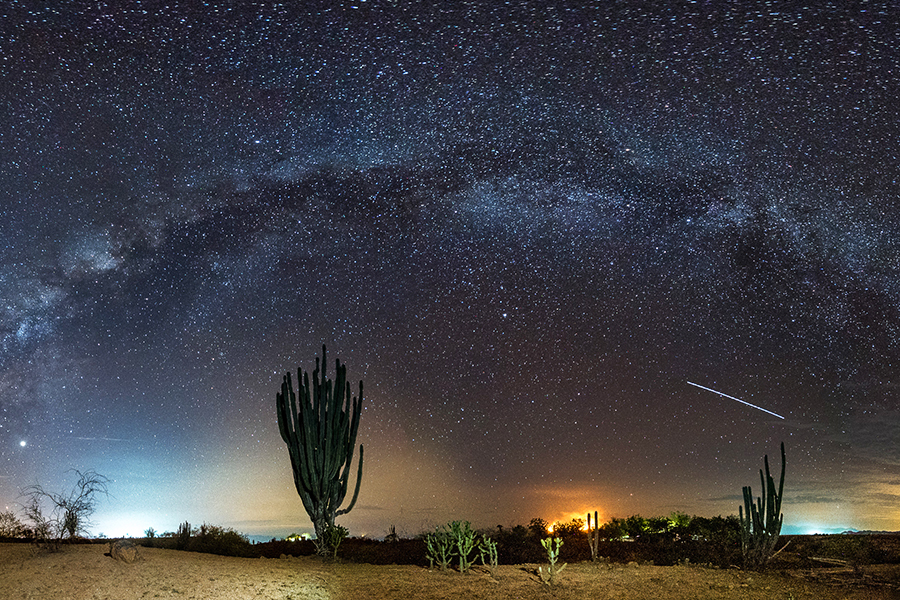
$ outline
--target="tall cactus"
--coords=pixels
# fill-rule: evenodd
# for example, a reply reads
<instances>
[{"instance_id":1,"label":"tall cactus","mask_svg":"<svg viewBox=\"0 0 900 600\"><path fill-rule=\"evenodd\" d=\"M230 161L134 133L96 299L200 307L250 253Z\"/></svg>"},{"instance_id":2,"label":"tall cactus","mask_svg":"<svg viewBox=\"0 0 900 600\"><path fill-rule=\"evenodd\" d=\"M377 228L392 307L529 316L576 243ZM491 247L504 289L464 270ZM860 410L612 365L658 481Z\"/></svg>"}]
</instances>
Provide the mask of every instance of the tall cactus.
<instances>
[{"instance_id":1,"label":"tall cactus","mask_svg":"<svg viewBox=\"0 0 900 600\"><path fill-rule=\"evenodd\" d=\"M785 467L785 454L784 445L782 441L781 448L782 467L779 486L776 491L774 480L770 473L767 454L764 458L765 477L760 469L762 494L754 504L750 485L743 488L744 507L739 506L739 515L741 527L742 547L745 568L756 569L763 569L775 554L774 550L779 537L783 521L781 510L783 494Z\"/></svg>"},{"instance_id":2,"label":"tall cactus","mask_svg":"<svg viewBox=\"0 0 900 600\"><path fill-rule=\"evenodd\" d=\"M317 540L325 540L326 531L333 526L335 517L349 512L356 503L360 488L363 460L363 445L359 446L359 463L354 494L348 508L338 510L348 491L349 475L359 424L363 394L363 383L359 382L359 396L351 398L350 384L346 380L346 367L336 360L336 374L334 382L326 377L326 349L323 345L320 377L320 363L317 357L311 390L308 372L303 372L298 368L299 403L294 391L290 372L284 376L280 394L276 393L276 402L279 430L289 450L295 485L304 507L314 526ZM319 544L319 553L325 555L328 550L325 544Z\"/></svg>"},{"instance_id":3,"label":"tall cactus","mask_svg":"<svg viewBox=\"0 0 900 600\"><path fill-rule=\"evenodd\" d=\"M600 533L599 529L600 525L599 526L598 512L594 511L594 529L591 528L591 515L589 511L587 514L587 527L588 539L591 550L591 561L596 562L598 557Z\"/></svg>"}]
</instances>

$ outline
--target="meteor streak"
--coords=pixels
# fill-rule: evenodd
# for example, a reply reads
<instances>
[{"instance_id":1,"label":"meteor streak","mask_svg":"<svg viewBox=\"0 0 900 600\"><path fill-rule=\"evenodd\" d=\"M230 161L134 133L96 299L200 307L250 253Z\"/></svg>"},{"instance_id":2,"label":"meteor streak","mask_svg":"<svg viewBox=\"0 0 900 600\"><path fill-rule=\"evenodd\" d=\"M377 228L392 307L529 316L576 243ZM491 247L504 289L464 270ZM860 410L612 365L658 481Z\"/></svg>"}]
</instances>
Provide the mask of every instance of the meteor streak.
<instances>
[{"instance_id":1,"label":"meteor streak","mask_svg":"<svg viewBox=\"0 0 900 600\"><path fill-rule=\"evenodd\" d=\"M729 395L701 385L688 381L686 382L691 385L714 393L752 407L781 419L784 419L784 417L773 412L765 409L758 406Z\"/></svg>"}]
</instances>

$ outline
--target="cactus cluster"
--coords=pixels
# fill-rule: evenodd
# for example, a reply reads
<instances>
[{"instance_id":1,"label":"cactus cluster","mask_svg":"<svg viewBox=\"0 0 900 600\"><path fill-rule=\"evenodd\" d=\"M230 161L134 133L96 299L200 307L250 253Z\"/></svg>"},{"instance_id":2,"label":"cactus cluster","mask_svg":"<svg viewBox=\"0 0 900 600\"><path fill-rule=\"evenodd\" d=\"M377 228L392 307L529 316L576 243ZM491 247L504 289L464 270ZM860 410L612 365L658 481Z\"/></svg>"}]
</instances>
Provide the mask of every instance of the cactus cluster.
<instances>
[{"instance_id":1,"label":"cactus cluster","mask_svg":"<svg viewBox=\"0 0 900 600\"><path fill-rule=\"evenodd\" d=\"M472 554L477 552L483 564L488 567L493 576L496 572L498 562L497 543L483 535L478 540L478 535L471 527L470 522L457 520L445 525L437 526L434 532L425 536L426 552L426 557L429 561L430 568L434 568L435 563L441 571L449 571L452 559L456 556L459 560L459 573L468 573L477 558Z\"/></svg>"},{"instance_id":2,"label":"cactus cluster","mask_svg":"<svg viewBox=\"0 0 900 600\"><path fill-rule=\"evenodd\" d=\"M333 527L335 517L349 512L356 503L360 488L363 460L363 445L359 446L359 460L355 491L348 507L339 510L348 490L349 475L359 424L364 386L359 382L359 395L352 398L350 386L346 379L346 367L336 360L336 375L333 382L326 377L326 350L323 345L321 365L317 357L311 387L309 373L298 370L298 386L299 400L295 393L290 373L285 374L280 392L276 394L276 402L279 430L289 450L295 485L304 507L313 522L317 540L324 540L329 529ZM328 553L328 544L319 543L319 553L323 555Z\"/></svg>"},{"instance_id":3,"label":"cactus cluster","mask_svg":"<svg viewBox=\"0 0 900 600\"><path fill-rule=\"evenodd\" d=\"M436 562L441 571L445 571L449 570L452 559L455 554L455 541L448 526L441 525L435 528L434 532L426 535L424 540L426 545L426 556L429 561L429 568L433 569Z\"/></svg>"},{"instance_id":4,"label":"cactus cluster","mask_svg":"<svg viewBox=\"0 0 900 600\"><path fill-rule=\"evenodd\" d=\"M779 537L783 521L781 510L785 470L785 457L784 442L781 446L782 467L779 485L776 489L774 480L770 473L767 454L764 458L765 474L760 469L760 476L762 489L761 496L754 502L750 485L743 487L744 506L739 506L739 517L741 526L742 548L745 569L763 569L776 552L774 550Z\"/></svg>"},{"instance_id":5,"label":"cactus cluster","mask_svg":"<svg viewBox=\"0 0 900 600\"><path fill-rule=\"evenodd\" d=\"M483 536L479 546L479 553L482 564L488 568L491 574L491 576L496 577L498 565L498 543L486 536Z\"/></svg>"}]
</instances>

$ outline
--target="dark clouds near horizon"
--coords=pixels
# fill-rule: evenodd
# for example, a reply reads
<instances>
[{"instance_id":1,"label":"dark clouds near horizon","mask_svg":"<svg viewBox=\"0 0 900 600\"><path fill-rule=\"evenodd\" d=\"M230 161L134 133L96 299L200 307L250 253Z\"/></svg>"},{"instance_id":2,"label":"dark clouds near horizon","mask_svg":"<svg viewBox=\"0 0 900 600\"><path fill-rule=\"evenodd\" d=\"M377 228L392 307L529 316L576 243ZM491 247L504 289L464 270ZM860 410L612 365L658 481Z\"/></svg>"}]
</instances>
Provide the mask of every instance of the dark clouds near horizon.
<instances>
[{"instance_id":1,"label":"dark clouds near horizon","mask_svg":"<svg viewBox=\"0 0 900 600\"><path fill-rule=\"evenodd\" d=\"M373 385L372 430L440 445L434 452L478 482L508 488L533 471L553 472L553 482L570 481L591 464L591 451L638 472L647 489L664 474L659 462L746 457L751 468L791 435L808 479L826 479L847 463L866 485L895 473L900 457L889 432L900 426L895 397L900 295L898 275L898 11L888 5L807 8L739 3L650 8L620 1L572 8L525 2L495 7L392 2L326 3L299 13L272 3L180 9L152 1L121 9L86 3L11 2L0 11L2 27L0 157L0 416L4 485L34 472L18 441L33 435L51 452L73 437L142 440L142 447L201 446L212 438L274 437L266 419L278 371L308 365L323 342ZM763 415L685 387L689 378L785 415L787 424L756 425ZM212 401L204 393L225 380L232 391ZM710 449L700 451L684 440L709 437Z\"/></svg>"}]
</instances>

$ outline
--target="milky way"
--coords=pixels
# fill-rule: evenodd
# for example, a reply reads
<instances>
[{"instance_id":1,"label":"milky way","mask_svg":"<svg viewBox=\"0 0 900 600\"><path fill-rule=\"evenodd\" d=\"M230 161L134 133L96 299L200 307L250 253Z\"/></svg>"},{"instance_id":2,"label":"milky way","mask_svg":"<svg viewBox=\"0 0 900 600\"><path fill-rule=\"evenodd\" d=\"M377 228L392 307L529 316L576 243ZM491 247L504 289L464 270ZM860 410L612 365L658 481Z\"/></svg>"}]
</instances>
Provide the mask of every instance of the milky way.
<instances>
[{"instance_id":1,"label":"milky way","mask_svg":"<svg viewBox=\"0 0 900 600\"><path fill-rule=\"evenodd\" d=\"M418 2L332 2L297 10L273 2L187 9L136 1L129 10L77 2L58 7L35 1L7 2L0 10L0 241L0 507L16 509L20 490L31 483L65 486L67 469L96 470L111 478L112 499L98 511L95 533L118 535L206 520L264 536L308 528L275 421L274 395L286 370L311 369L323 343L367 386L361 433L367 456L359 506L343 519L353 533L383 535L392 524L408 534L456 517L484 526L561 519L598 508L606 516L734 513L741 486L754 484L764 456L787 444L786 524L794 530L900 529L895 365L900 363L898 88L900 10L878 3L852 9L738 2L650 9L633 3L459 3L445 9ZM787 417L783 421L690 387L695 380Z\"/></svg>"}]
</instances>

